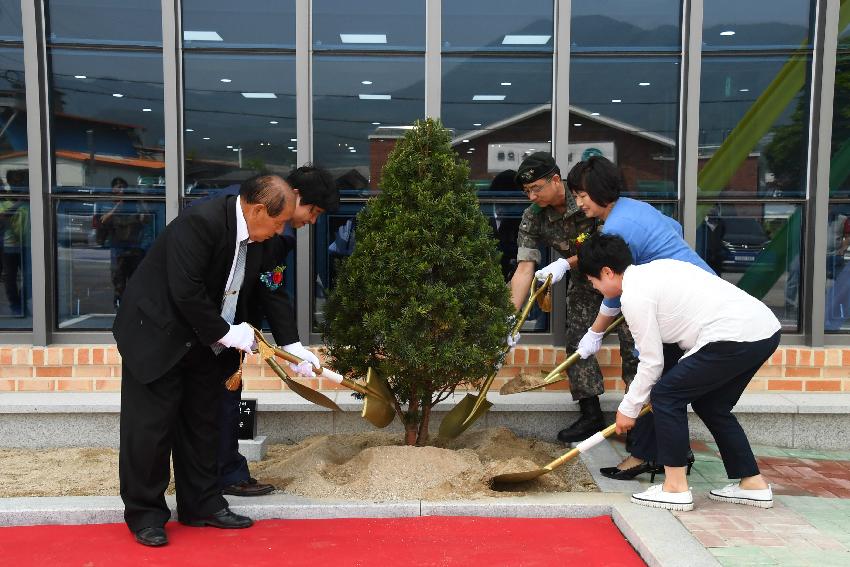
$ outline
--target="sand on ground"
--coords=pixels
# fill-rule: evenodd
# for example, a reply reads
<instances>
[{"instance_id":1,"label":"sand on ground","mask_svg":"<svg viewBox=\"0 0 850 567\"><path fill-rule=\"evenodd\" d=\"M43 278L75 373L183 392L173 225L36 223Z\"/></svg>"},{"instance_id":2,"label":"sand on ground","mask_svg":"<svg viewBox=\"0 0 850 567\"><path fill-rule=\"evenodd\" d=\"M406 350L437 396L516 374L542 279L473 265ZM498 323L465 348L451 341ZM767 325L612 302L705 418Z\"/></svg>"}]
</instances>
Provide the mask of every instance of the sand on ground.
<instances>
[{"instance_id":1,"label":"sand on ground","mask_svg":"<svg viewBox=\"0 0 850 567\"><path fill-rule=\"evenodd\" d=\"M578 458L533 481L493 488L490 482L494 475L538 469L567 451L565 447L528 438L519 438L506 428L492 428L467 432L454 440L421 447L403 446L400 434L377 432L313 436L293 445L271 445L265 460L250 464L251 474L261 481L276 484L277 492L301 495L309 498L383 501L409 499L453 499L570 491L585 492L598 490L590 475ZM59 449L0 449L0 497L87 495L118 495L117 450L105 448L63 448Z\"/></svg>"}]
</instances>

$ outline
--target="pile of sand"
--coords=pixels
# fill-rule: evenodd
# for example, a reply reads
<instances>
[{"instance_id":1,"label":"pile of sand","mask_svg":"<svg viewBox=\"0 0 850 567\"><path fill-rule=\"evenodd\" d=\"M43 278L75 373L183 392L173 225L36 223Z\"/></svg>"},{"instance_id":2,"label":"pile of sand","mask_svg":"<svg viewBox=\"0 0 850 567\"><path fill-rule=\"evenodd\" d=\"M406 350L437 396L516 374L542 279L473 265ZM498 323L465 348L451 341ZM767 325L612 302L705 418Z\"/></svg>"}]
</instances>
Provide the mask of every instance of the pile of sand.
<instances>
[{"instance_id":1,"label":"pile of sand","mask_svg":"<svg viewBox=\"0 0 850 567\"><path fill-rule=\"evenodd\" d=\"M467 432L455 440L435 446L414 447L401 445L401 435L382 432L315 436L294 445L272 445L263 461L250 464L253 477L276 485L278 491L312 498L378 501L409 499L451 499L568 491L595 491L597 487L580 461L575 460L535 480L499 488L511 492L496 492L490 486L491 477L500 474L538 469L566 451L564 447L531 439L519 438L506 428ZM0 497L80 495L118 495L117 450L83 448L38 450L0 449Z\"/></svg>"},{"instance_id":2,"label":"pile of sand","mask_svg":"<svg viewBox=\"0 0 850 567\"><path fill-rule=\"evenodd\" d=\"M529 374L521 373L520 375L503 384L499 391L500 395L506 395L518 393L525 391L537 386L543 386L545 378L547 374ZM559 378L554 381L556 382L563 378L563 373Z\"/></svg>"}]
</instances>

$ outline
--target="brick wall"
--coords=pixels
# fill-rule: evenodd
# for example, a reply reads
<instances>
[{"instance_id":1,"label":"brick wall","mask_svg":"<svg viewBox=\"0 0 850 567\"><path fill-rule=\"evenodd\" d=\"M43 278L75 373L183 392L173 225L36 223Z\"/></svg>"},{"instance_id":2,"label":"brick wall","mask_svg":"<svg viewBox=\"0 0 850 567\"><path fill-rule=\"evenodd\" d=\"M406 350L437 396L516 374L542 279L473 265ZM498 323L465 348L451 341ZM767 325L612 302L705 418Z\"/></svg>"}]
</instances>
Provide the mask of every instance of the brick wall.
<instances>
[{"instance_id":1,"label":"brick wall","mask_svg":"<svg viewBox=\"0 0 850 567\"><path fill-rule=\"evenodd\" d=\"M0 392L19 391L23 392L50 391L94 392L120 391L120 356L114 346L72 346L38 347L0 346ZM787 346L780 348L760 370L749 386L748 392L850 392L850 348L811 348ZM565 359L565 349L546 346L519 346L511 355L495 381L492 390L497 391L506 381L522 372L531 374L548 371ZM247 390L278 391L286 388L274 372L255 355L247 358L243 375ZM620 375L620 356L617 347L604 347L598 355L608 392L624 390ZM309 387L330 390L342 387L333 383L318 379L302 380ZM570 389L566 380L547 388L551 391L562 391Z\"/></svg>"}]
</instances>

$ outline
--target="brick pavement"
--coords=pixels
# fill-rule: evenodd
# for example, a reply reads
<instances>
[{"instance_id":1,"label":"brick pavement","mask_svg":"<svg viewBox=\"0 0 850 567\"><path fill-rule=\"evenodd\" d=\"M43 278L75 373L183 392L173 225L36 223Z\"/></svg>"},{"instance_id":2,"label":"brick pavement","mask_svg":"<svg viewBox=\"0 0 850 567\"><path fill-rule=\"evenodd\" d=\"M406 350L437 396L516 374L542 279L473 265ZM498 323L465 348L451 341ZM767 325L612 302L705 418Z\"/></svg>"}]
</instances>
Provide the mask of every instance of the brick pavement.
<instances>
[{"instance_id":1,"label":"brick pavement","mask_svg":"<svg viewBox=\"0 0 850 567\"><path fill-rule=\"evenodd\" d=\"M775 507L767 510L713 501L706 497L709 490L729 483L715 444L692 442L696 461L689 480L695 499L695 510L673 513L691 533L725 566L771 565L785 567L850 567L850 451L816 451L757 446L753 448L763 474L774 487ZM612 444L620 454L626 454L622 442L616 441ZM648 486L649 475L636 479Z\"/></svg>"}]
</instances>

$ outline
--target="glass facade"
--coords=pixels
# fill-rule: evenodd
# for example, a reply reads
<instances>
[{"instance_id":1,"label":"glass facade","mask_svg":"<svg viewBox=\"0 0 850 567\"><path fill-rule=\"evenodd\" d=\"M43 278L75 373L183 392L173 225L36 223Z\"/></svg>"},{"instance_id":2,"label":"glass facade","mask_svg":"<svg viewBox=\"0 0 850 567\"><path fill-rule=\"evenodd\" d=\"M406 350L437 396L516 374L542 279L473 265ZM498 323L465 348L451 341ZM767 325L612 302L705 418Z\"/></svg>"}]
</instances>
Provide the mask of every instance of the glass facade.
<instances>
[{"instance_id":1,"label":"glass facade","mask_svg":"<svg viewBox=\"0 0 850 567\"><path fill-rule=\"evenodd\" d=\"M23 21L20 0L0 0L0 170L2 247L0 251L0 332L37 331L51 342L71 342L112 340L109 330L126 281L166 223L197 198L232 187L261 170L285 175L309 162L331 171L343 195L342 209L297 233L299 255L288 258L287 287L305 294L297 304L302 341L316 343L326 297L335 282L337 260L354 250L355 215L381 186L381 170L392 148L417 119L437 115L450 130L457 155L465 161L502 254L502 271L507 281L515 270L516 230L527 201L511 174L530 151L557 152L562 172L588 155L603 154L622 167L629 196L645 200L682 223L692 244L720 276L763 300L782 321L786 341L816 345L850 343L850 179L848 71L850 67L850 2L839 1L839 22L817 18L815 0L720 0L702 3L699 15L686 0L608 1L501 0L429 1L247 0L237 5L219 0L174 0L180 17L162 12L161 3L44 0L44 23ZM532 314L525 328L532 342L557 345L564 330L552 323L569 317L562 302L552 315ZM818 59L837 35L833 108L823 109L813 90L833 68ZM829 187L814 184L819 148L830 147ZM813 274L815 258L826 258L826 274ZM695 50L684 49L696 32L702 37ZM28 110L27 97L46 106ZM829 210L816 227L814 212ZM30 218L30 209L44 211L43 218Z\"/></svg>"}]
</instances>

